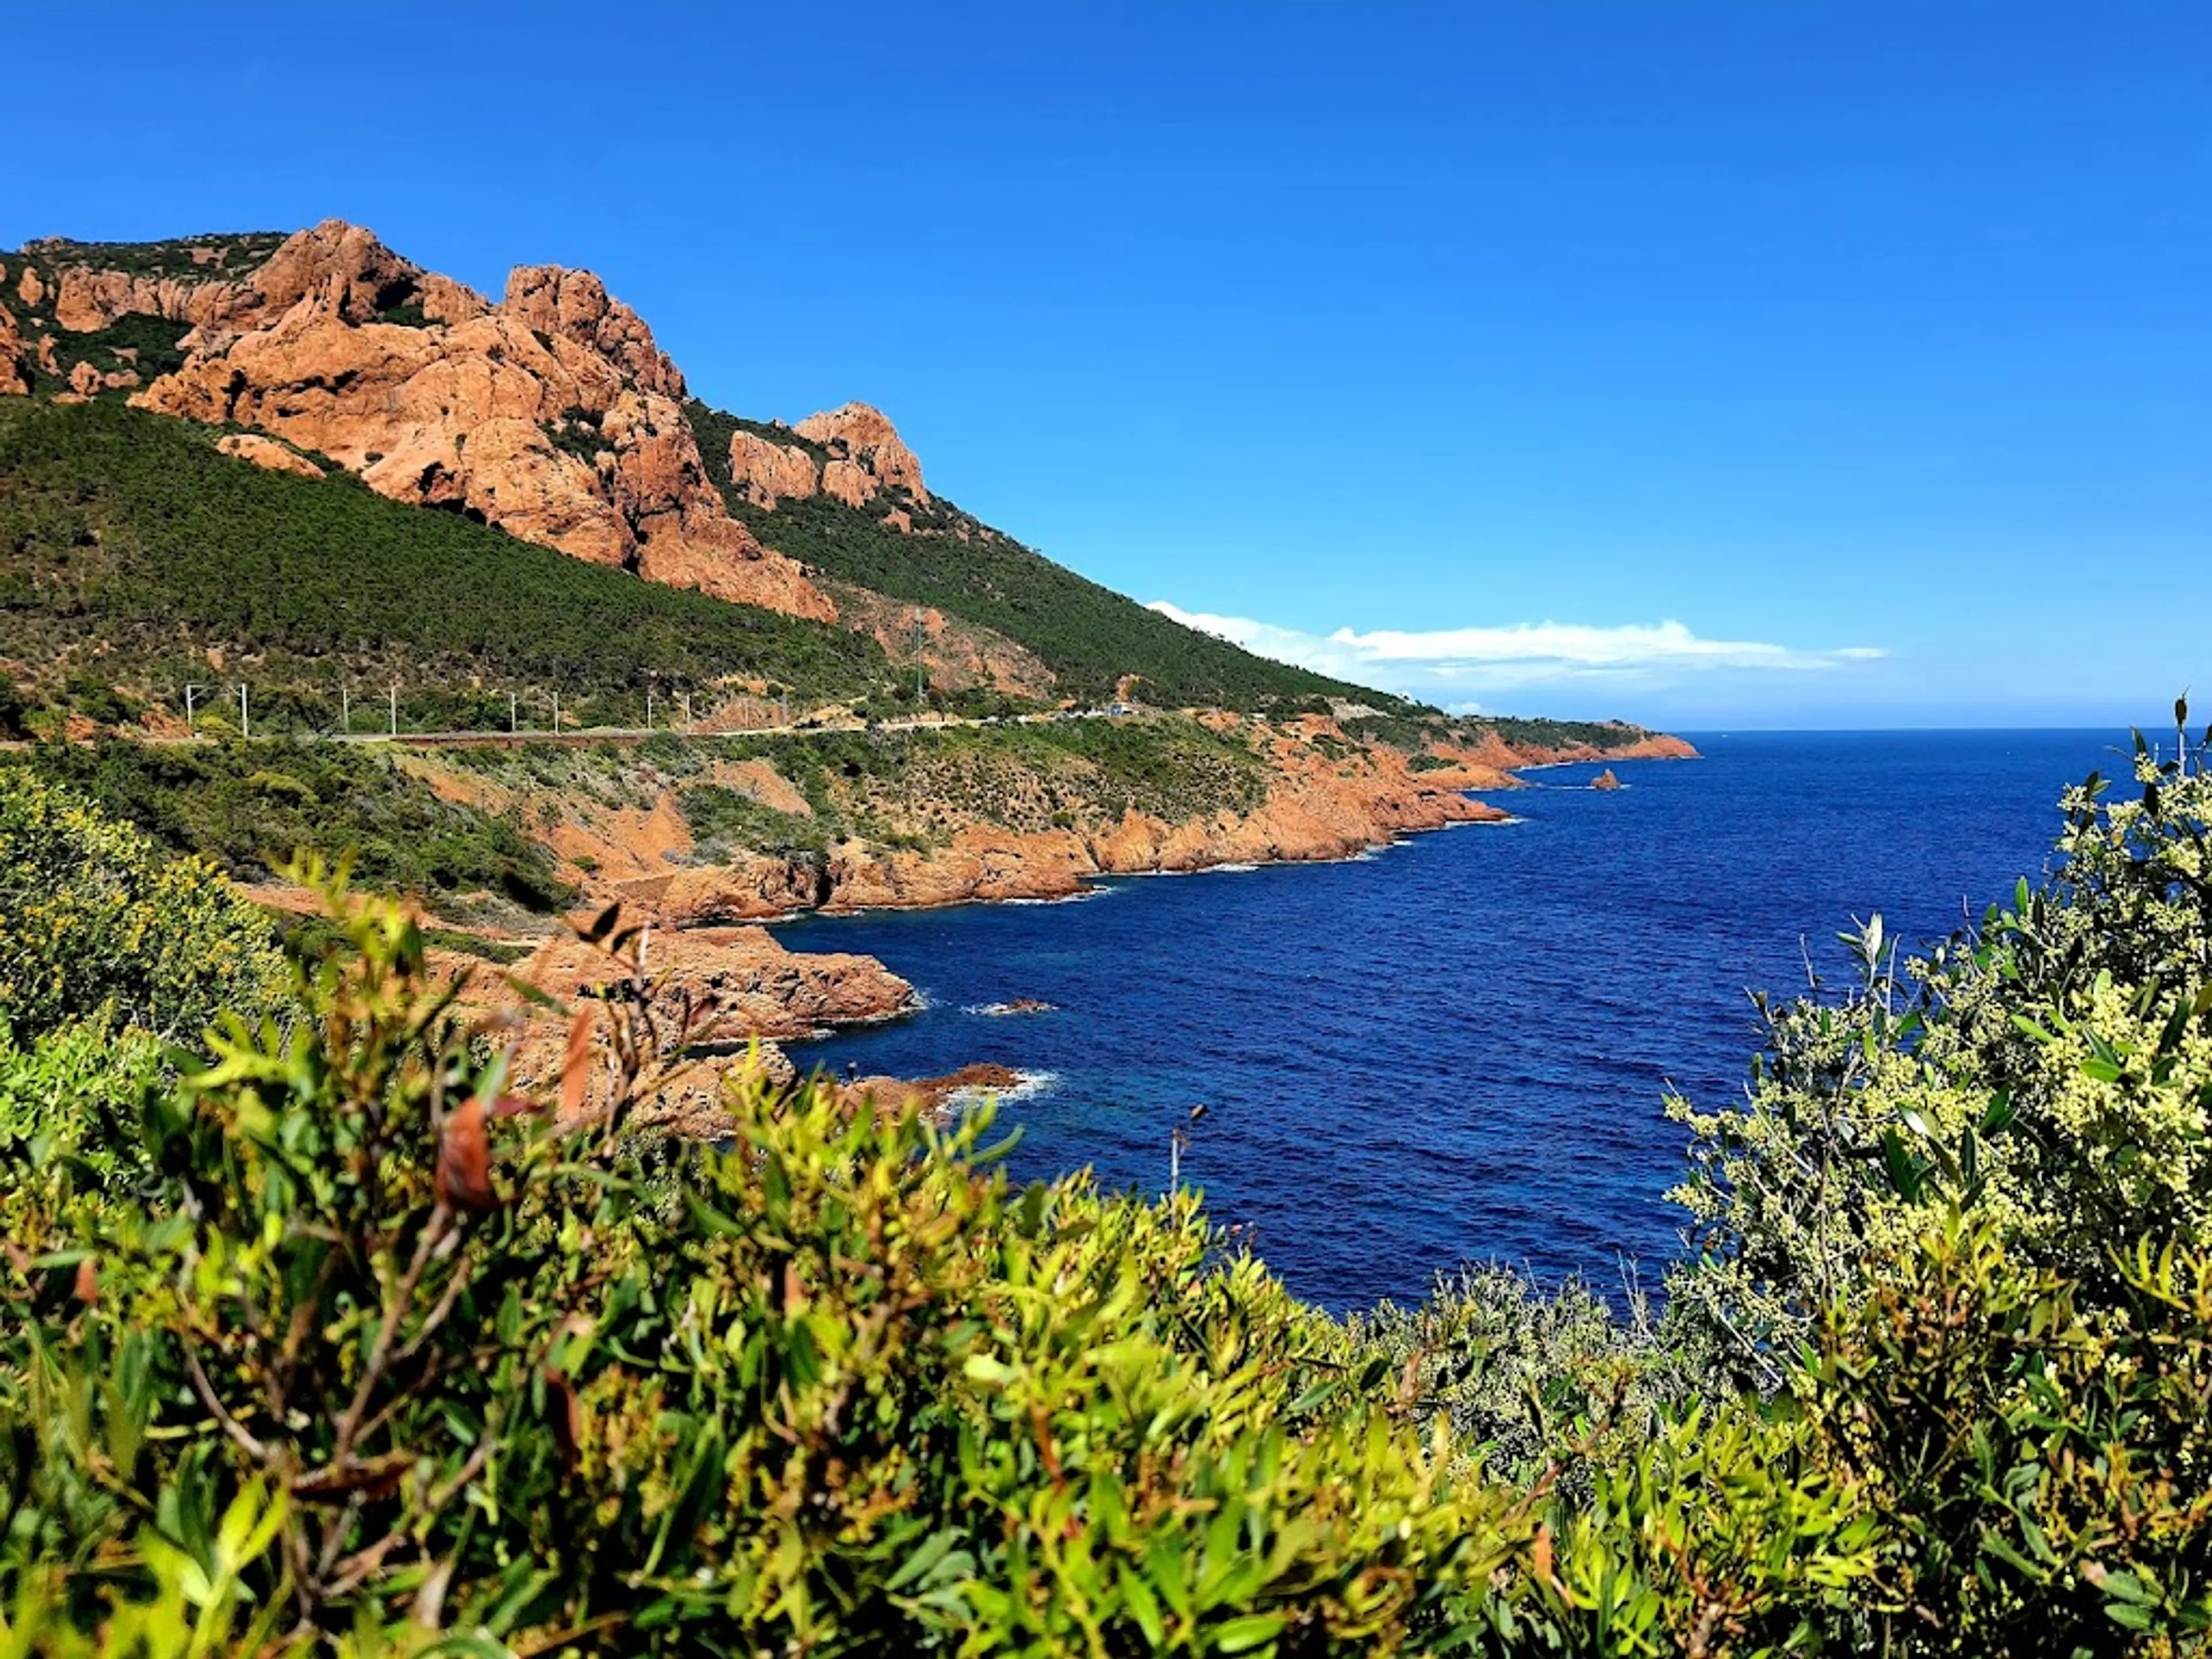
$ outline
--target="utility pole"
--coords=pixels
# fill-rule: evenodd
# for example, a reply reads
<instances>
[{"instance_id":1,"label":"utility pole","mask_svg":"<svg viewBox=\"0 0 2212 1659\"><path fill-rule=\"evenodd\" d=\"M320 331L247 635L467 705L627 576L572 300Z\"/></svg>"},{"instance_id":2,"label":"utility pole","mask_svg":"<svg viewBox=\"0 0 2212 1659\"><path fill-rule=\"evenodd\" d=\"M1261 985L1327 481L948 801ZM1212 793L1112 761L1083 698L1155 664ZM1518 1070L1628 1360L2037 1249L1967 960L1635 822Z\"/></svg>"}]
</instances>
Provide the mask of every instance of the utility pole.
<instances>
[{"instance_id":1,"label":"utility pole","mask_svg":"<svg viewBox=\"0 0 2212 1659\"><path fill-rule=\"evenodd\" d=\"M690 733L693 725L691 695L688 690L682 694L684 728L687 734Z\"/></svg>"},{"instance_id":2,"label":"utility pole","mask_svg":"<svg viewBox=\"0 0 2212 1659\"><path fill-rule=\"evenodd\" d=\"M350 735L349 691L342 683L341 689L342 714L341 724L341 734Z\"/></svg>"},{"instance_id":3,"label":"utility pole","mask_svg":"<svg viewBox=\"0 0 2212 1659\"><path fill-rule=\"evenodd\" d=\"M389 690L389 732L391 736L396 738L398 732L397 708L397 687L396 683Z\"/></svg>"},{"instance_id":4,"label":"utility pole","mask_svg":"<svg viewBox=\"0 0 2212 1659\"><path fill-rule=\"evenodd\" d=\"M196 736L196 718L194 711L194 699L198 691L209 688L187 683L184 688L187 716L188 735Z\"/></svg>"},{"instance_id":5,"label":"utility pole","mask_svg":"<svg viewBox=\"0 0 2212 1659\"><path fill-rule=\"evenodd\" d=\"M557 737L560 731L560 719L557 687L551 693L553 734Z\"/></svg>"},{"instance_id":6,"label":"utility pole","mask_svg":"<svg viewBox=\"0 0 2212 1659\"><path fill-rule=\"evenodd\" d=\"M646 718L645 724L647 731L650 732L653 726L653 718L654 699L653 695L649 690L646 696Z\"/></svg>"},{"instance_id":7,"label":"utility pole","mask_svg":"<svg viewBox=\"0 0 2212 1659\"><path fill-rule=\"evenodd\" d=\"M250 724L248 714L248 691L246 684L241 681L238 688L240 708L240 734L242 738L250 737Z\"/></svg>"},{"instance_id":8,"label":"utility pole","mask_svg":"<svg viewBox=\"0 0 2212 1659\"><path fill-rule=\"evenodd\" d=\"M510 735L516 734L519 731L518 697L516 694L511 691L509 695L510 707Z\"/></svg>"},{"instance_id":9,"label":"utility pole","mask_svg":"<svg viewBox=\"0 0 2212 1659\"><path fill-rule=\"evenodd\" d=\"M913 611L912 647L916 656L916 679L915 697L918 707L924 700L927 669L922 655L927 635L924 612L919 607Z\"/></svg>"}]
</instances>

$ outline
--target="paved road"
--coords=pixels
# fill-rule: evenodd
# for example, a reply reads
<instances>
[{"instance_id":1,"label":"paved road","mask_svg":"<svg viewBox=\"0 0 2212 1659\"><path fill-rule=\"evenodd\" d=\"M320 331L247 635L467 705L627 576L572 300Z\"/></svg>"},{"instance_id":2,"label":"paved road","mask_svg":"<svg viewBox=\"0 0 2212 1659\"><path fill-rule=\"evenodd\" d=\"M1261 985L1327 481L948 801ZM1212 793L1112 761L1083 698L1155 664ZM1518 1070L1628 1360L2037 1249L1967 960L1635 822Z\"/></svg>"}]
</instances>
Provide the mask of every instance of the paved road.
<instances>
[{"instance_id":1,"label":"paved road","mask_svg":"<svg viewBox=\"0 0 2212 1659\"><path fill-rule=\"evenodd\" d=\"M872 728L860 722L791 724L726 731L687 731L675 727L630 728L586 728L581 730L499 732L474 731L324 733L307 734L310 739L338 743L428 747L515 747L544 744L584 746L603 743L633 744L659 736L676 736L690 740L737 739L839 732L905 732L1018 724L1047 724L1060 720L1112 718L1113 710L1085 709L1001 717L942 717L883 722ZM193 736L142 739L153 744L180 745L226 740ZM284 738L295 738L301 734L284 733Z\"/></svg>"}]
</instances>

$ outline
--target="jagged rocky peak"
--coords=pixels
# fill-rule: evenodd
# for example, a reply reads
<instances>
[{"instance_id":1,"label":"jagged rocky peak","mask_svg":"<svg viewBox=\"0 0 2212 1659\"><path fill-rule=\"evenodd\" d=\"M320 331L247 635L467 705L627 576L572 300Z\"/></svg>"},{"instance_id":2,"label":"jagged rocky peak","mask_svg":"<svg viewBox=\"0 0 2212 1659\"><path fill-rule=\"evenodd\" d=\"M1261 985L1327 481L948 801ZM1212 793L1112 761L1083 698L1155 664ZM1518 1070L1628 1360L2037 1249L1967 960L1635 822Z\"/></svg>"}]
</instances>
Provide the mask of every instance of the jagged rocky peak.
<instances>
[{"instance_id":1,"label":"jagged rocky peak","mask_svg":"<svg viewBox=\"0 0 2212 1659\"><path fill-rule=\"evenodd\" d=\"M148 256L144 250L70 245L73 263L55 264L54 322L61 330L91 334L135 313L186 324L181 362L135 392L133 403L161 414L248 428L283 442L246 456L272 465L288 452L316 452L358 473L377 492L410 503L462 512L526 539L658 580L818 620L836 620L836 607L795 562L765 548L726 510L682 410L685 382L642 319L590 272L547 265L516 268L500 304L397 254L368 229L334 218L283 239L257 262ZM0 325L0 391L30 379L12 370L29 349L11 319ZM101 379L75 390L85 396L118 382Z\"/></svg>"},{"instance_id":2,"label":"jagged rocky peak","mask_svg":"<svg viewBox=\"0 0 2212 1659\"><path fill-rule=\"evenodd\" d=\"M882 412L865 403L849 402L836 410L817 413L790 428L792 438L786 442L755 431L739 430L731 439L730 462L733 482L757 505L772 509L779 501L827 494L856 508L868 506L887 489L902 490L915 505L930 502L920 461Z\"/></svg>"}]
</instances>

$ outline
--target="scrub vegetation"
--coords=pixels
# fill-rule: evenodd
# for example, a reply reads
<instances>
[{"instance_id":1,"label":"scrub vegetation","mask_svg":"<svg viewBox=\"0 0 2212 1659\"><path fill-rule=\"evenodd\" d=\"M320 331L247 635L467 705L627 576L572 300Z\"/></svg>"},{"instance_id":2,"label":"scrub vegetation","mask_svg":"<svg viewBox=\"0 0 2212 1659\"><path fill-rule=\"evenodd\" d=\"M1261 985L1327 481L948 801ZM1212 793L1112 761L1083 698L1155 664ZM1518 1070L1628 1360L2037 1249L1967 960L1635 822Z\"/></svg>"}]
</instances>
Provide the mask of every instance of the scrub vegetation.
<instances>
[{"instance_id":1,"label":"scrub vegetation","mask_svg":"<svg viewBox=\"0 0 2212 1659\"><path fill-rule=\"evenodd\" d=\"M1035 653L1054 672L1062 696L1090 703L1110 701L1122 676L1138 675L1137 696L1157 707L1321 709L1334 696L1394 703L1399 700L1256 656L1182 626L1064 568L937 497L924 504L896 487L860 509L826 495L781 501L772 510L760 508L731 484L730 435L743 429L821 454L789 431L740 420L694 401L687 408L703 457L730 509L767 545L837 577L900 601L935 607L1005 635ZM903 533L880 522L893 509L908 512L915 529Z\"/></svg>"},{"instance_id":2,"label":"scrub vegetation","mask_svg":"<svg viewBox=\"0 0 2212 1659\"><path fill-rule=\"evenodd\" d=\"M696 693L703 711L719 688L740 684L789 693L799 704L890 690L890 665L876 642L848 630L657 584L519 540L459 516L386 501L340 470L322 479L265 471L216 453L218 431L100 401L71 406L33 398L0 404L0 659L40 667L21 690L42 706L77 712L78 687L118 688L182 722L184 684L198 682L216 720L235 724L234 680L252 681L251 722L264 732L337 731L343 687L350 689L354 730L383 730L388 687L401 686L403 724L412 729L507 729L511 691L521 695L521 718L543 730L558 692L568 723L643 724L646 694Z\"/></svg>"},{"instance_id":3,"label":"scrub vegetation","mask_svg":"<svg viewBox=\"0 0 2212 1659\"><path fill-rule=\"evenodd\" d=\"M1694 1234L1656 1306L1486 1270L1444 1279L1425 1304L1339 1320L1293 1297L1187 1193L1158 1201L1103 1193L1083 1176L1018 1188L999 1169L988 1109L951 1126L850 1111L815 1084L732 1085L728 1145L669 1142L629 1124L686 1043L644 993L642 939L611 911L586 927L617 988L574 1008L562 1097L613 1100L602 1116L556 1131L396 907L324 884L330 916L281 984L183 981L196 1015L234 1006L164 1075L131 1046L144 1018L169 930L205 929L204 869L166 887L154 848L39 777L0 774L0 870L97 840L161 925L112 933L70 968L67 1018L0 1047L0 1614L11 1652L157 1656L209 1652L735 1654L2173 1654L2201 1651L2212 1611L2212 780L2145 756L2124 787L2094 780L2065 796L2061 869L1923 960L1903 964L1876 923L1851 935L1858 971L1839 992L1765 1006L1765 1040L1743 1103L1718 1111L1677 1103L1694 1148L1680 1191ZM0 890L0 983L37 978L51 939L23 883Z\"/></svg>"}]
</instances>

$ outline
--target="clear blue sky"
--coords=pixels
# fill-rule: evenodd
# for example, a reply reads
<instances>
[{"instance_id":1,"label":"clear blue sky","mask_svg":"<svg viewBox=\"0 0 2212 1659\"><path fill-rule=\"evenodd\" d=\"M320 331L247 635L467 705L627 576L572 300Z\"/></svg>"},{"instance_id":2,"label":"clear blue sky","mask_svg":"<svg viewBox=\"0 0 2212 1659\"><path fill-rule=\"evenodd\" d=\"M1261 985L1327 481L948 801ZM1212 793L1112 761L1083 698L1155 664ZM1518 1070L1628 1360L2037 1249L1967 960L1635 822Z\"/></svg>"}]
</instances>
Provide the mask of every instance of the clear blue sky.
<instances>
[{"instance_id":1,"label":"clear blue sky","mask_svg":"<svg viewBox=\"0 0 2212 1659\"><path fill-rule=\"evenodd\" d=\"M1097 579L1264 642L1455 703L1701 726L2150 721L2184 684L2212 695L2212 5L1673 2L1666 4L654 5L109 6L99 23L51 5L11 16L0 246L44 233L122 239L355 218L420 262L495 292L519 261L589 265L648 318L702 396L749 415L793 418L857 397L892 415L943 492Z\"/></svg>"}]
</instances>

